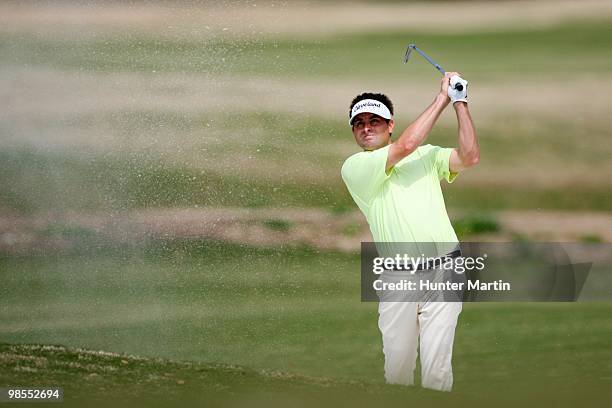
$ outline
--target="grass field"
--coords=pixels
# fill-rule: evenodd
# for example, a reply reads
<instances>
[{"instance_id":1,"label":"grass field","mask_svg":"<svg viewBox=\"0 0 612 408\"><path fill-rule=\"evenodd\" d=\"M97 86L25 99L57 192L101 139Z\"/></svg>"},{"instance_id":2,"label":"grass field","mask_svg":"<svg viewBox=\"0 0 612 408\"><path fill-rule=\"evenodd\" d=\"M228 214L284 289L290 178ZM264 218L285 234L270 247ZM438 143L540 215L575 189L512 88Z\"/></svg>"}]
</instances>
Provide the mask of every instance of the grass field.
<instances>
[{"instance_id":1,"label":"grass field","mask_svg":"<svg viewBox=\"0 0 612 408\"><path fill-rule=\"evenodd\" d=\"M359 302L359 257L355 253L288 245L268 248L199 240L131 239L130 225L118 226L115 243L101 245L94 231L62 220L100 216L108 219L138 212L201 209L320 210L322 214L348 214L356 209L338 174L343 160L357 150L346 122L349 100L363 90L379 90L392 96L399 128L405 127L435 97L440 76L420 58L401 64L406 45L414 41L448 69L461 71L470 82L470 105L481 142L481 164L444 189L449 212L473 216L452 221L467 239L476 219L498 228L496 212L507 211L536 225L539 213L607 216L612 210L612 129L608 120L612 65L612 2L586 1L578 8L571 2L461 3L470 13L459 23L443 4L390 2L377 6L344 3L256 4L250 2L207 8L165 3L28 4L0 4L0 256L0 385L64 384L69 398L104 397L109 389L121 396L178 397L227 406L262 405L274 394L277 403L310 405L341 400L357 405L414 403L513 406L529 402L555 406L604 405L612 395L611 303L533 304L527 303L465 304L457 331L454 359L455 391L450 395L384 385L376 304ZM26 221L67 248L25 245L26 250L1 252L16 239L34 242L29 230L13 231L10 225ZM451 147L457 143L454 114L448 110L427 142ZM281 216L266 219L261 234L279 233L295 226ZM600 242L603 237L585 229L573 235ZM344 236L357 238L360 224L347 224ZM58 221L37 225L40 216ZM320 225L319 234L329 233L330 226ZM166 236L182 236L169 229Z\"/></svg>"},{"instance_id":2,"label":"grass field","mask_svg":"<svg viewBox=\"0 0 612 408\"><path fill-rule=\"evenodd\" d=\"M599 385L577 381L570 385L552 381L540 381L534 386L504 388L511 393L499 399L499 388L486 384L476 395L464 392L448 394L422 389L375 384L362 381L346 381L335 379L304 376L269 370L254 370L234 365L182 362L160 359L149 359L122 354L54 346L26 345L11 345L0 343L0 357L4 365L0 373L0 381L10 377L10 384L21 383L42 386L62 384L64 392L64 403L68 406L108 406L109 402L116 406L182 406L186 403L213 406L318 406L369 406L382 403L388 406L403 406L407 403L422 403L431 406L444 406L451 404L462 406L495 406L509 407L526 402L568 407L578 404L596 406L605 404L610 394Z\"/></svg>"},{"instance_id":3,"label":"grass field","mask_svg":"<svg viewBox=\"0 0 612 408\"><path fill-rule=\"evenodd\" d=\"M404 66L401 61L406 42L415 41L450 68L461 70L472 83L473 107L483 153L479 170L466 174L461 188L448 188L448 206L463 209L523 209L610 210L610 127L606 120L607 104L601 89L611 86L605 75L612 70L612 61L606 54L611 45L610 25L603 15L594 20L503 30L435 34L406 30L348 33L325 37L257 36L176 38L151 31L132 32L109 29L95 36L72 37L6 29L1 33L0 74L10 102L1 117L2 170L16 178L3 178L0 205L15 211L66 210L202 205L225 206L310 206L340 209L353 207L337 173L342 161L356 149L345 120L348 101L361 89L380 89L390 94L396 103L398 124L401 129L432 100L439 80L435 71L419 58ZM456 145L452 112L446 114L428 142L444 145ZM65 204L53 197L77 189L79 198Z\"/></svg>"},{"instance_id":4,"label":"grass field","mask_svg":"<svg viewBox=\"0 0 612 408\"><path fill-rule=\"evenodd\" d=\"M358 257L339 253L320 253L310 250L265 250L208 243L167 243L162 247L119 249L43 258L3 258L0 267L6 272L0 300L0 336L5 343L53 344L126 353L145 357L207 363L211 362L331 379L339 387L353 381L382 388L382 358L375 303L359 302ZM609 383L612 379L611 352L608 340L612 334L610 303L586 303L561 304L465 304L456 335L454 362L456 398L500 398L499 390L522 395L543 395L552 388L564 388L566 397L585 398L591 390L597 390L589 397L595 400L609 396ZM44 382L47 368L33 366L25 359L17 370L4 365L3 382L11 384L29 374L23 366L31 366L39 381ZM67 383L84 374L68 370L66 379L58 378L77 394L78 385ZM112 387L120 386L119 372L99 375ZM220 374L218 381L231 389L233 378L230 374ZM208 381L191 378L198 384ZM151 369L154 377L161 369Z\"/></svg>"},{"instance_id":5,"label":"grass field","mask_svg":"<svg viewBox=\"0 0 612 408\"><path fill-rule=\"evenodd\" d=\"M422 61L415 62L408 67L393 62L400 62L407 43L411 41L435 50L454 66L460 67L476 81L486 82L505 80L508 75L520 75L528 81L558 81L568 77L585 75L584 67L588 62L588 72L592 75L604 74L612 69L612 63L605 53L610 44L611 29L607 21L593 23L566 24L558 26L521 31L433 35L406 30L393 32L338 35L324 40L250 38L174 40L131 34L109 32L101 38L74 41L45 39L38 36L4 35L3 62L10 63L26 62L36 65L79 70L109 72L122 71L144 73L185 72L283 77L292 79L307 78L361 79L371 74L372 65L361 63L364 54L375 64L377 74L388 79L405 81L409 77L423 80L432 76L432 68Z\"/></svg>"}]
</instances>

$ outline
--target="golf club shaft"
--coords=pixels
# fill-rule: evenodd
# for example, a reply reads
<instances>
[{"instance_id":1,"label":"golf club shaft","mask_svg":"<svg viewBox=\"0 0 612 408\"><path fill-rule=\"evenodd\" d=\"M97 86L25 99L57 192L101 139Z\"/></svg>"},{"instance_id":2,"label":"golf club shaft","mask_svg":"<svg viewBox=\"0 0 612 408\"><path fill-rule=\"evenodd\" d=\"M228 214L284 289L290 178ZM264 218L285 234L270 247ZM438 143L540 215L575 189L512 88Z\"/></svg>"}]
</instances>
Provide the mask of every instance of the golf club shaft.
<instances>
[{"instance_id":1,"label":"golf club shaft","mask_svg":"<svg viewBox=\"0 0 612 408\"><path fill-rule=\"evenodd\" d=\"M428 56L425 52L420 49L414 44L409 44L408 47L404 62L407 62L410 54L410 50L413 49L417 51L421 55L433 66L444 76L446 72L441 66ZM463 85L459 83L454 85L454 89L459 91L463 91Z\"/></svg>"},{"instance_id":2,"label":"golf club shaft","mask_svg":"<svg viewBox=\"0 0 612 408\"><path fill-rule=\"evenodd\" d=\"M443 75L445 75L446 71L437 63L432 59L423 51L414 45L411 45L411 47L424 57L428 62L432 65Z\"/></svg>"}]
</instances>

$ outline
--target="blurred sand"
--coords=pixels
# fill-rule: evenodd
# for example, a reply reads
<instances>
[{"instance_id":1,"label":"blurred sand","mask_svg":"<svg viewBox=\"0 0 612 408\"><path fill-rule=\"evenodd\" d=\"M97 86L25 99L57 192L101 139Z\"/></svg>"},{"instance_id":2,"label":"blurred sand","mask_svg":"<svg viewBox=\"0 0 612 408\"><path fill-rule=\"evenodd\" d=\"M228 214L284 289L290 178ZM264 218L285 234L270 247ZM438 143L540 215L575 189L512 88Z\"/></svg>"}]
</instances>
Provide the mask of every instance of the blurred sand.
<instances>
[{"instance_id":1,"label":"blurred sand","mask_svg":"<svg viewBox=\"0 0 612 408\"><path fill-rule=\"evenodd\" d=\"M307 246L322 250L336 250L346 252L359 251L361 242L373 241L363 215L357 211L341 214L334 214L326 210L316 209L267 208L263 209L235 208L169 208L165 209L145 209L127 213L109 214L39 214L34 216L0 215L0 251L15 254L47 254L69 251L81 243L81 238L49 233L54 228L77 231L89 231L108 244L143 245L149 240L172 239L215 240L258 247ZM548 211L502 211L494 214L500 226L500 232L468 236L471 242L512 242L517 236L542 242L577 242L591 237L606 242L612 242L612 215L603 213ZM282 224L282 228L274 228L271 224Z\"/></svg>"},{"instance_id":2,"label":"blurred sand","mask_svg":"<svg viewBox=\"0 0 612 408\"><path fill-rule=\"evenodd\" d=\"M352 32L361 25L365 31L408 29L423 32L466 32L485 29L496 30L531 27L535 29L569 20L588 20L612 17L612 0L561 1L542 1L494 1L415 3L391 3L381 7L373 3L347 3L251 1L196 4L143 2L124 5L120 2L96 2L83 4L68 2L30 2L23 4L16 2L3 2L0 6L0 32L21 32L70 36L79 35L97 35L114 30L154 33L162 37L195 38L208 38L212 36L322 36Z\"/></svg>"}]
</instances>

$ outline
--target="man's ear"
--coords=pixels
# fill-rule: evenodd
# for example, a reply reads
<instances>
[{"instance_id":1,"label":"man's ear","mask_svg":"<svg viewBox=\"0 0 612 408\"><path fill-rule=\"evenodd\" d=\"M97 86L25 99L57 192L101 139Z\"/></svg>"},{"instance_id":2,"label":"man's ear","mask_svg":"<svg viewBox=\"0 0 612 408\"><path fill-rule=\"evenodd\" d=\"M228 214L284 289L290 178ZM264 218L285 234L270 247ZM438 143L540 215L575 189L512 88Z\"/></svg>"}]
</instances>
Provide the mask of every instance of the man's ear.
<instances>
[{"instance_id":1,"label":"man's ear","mask_svg":"<svg viewBox=\"0 0 612 408\"><path fill-rule=\"evenodd\" d=\"M389 129L389 133L392 134L394 128L394 124L395 124L393 119L390 119L388 125Z\"/></svg>"}]
</instances>

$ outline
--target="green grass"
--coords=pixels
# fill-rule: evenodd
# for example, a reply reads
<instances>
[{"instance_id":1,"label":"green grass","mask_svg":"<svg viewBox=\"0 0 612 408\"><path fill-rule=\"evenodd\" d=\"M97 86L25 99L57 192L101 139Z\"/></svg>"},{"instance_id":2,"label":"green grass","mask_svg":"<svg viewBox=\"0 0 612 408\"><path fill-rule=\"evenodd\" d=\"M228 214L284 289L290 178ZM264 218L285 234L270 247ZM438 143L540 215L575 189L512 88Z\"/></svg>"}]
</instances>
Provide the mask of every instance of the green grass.
<instances>
[{"instance_id":1,"label":"green grass","mask_svg":"<svg viewBox=\"0 0 612 408\"><path fill-rule=\"evenodd\" d=\"M129 355L51 345L12 345L0 342L0 384L12 387L62 387L64 392L64 403L68 406L108 406L110 402L115 406L184 406L204 403L208 406L274 406L347 406L362 407L383 404L387 406L403 406L407 403L417 403L432 406L497 406L510 407L525 403L571 407L578 403L593 406L605 404L611 393L600 384L596 385L578 381L570 388L553 389L549 380L538 379L538 385L522 389L519 395L516 388L483 387L484 391L477 394L461 391L443 393L412 387L391 386L363 381L346 381L330 378L304 376L270 370L255 370L242 366L205 363L182 362L156 358L150 359Z\"/></svg>"},{"instance_id":2,"label":"green grass","mask_svg":"<svg viewBox=\"0 0 612 408\"><path fill-rule=\"evenodd\" d=\"M129 382L135 394L145 394L151 390L172 388L171 395L182 392L173 380L182 377L176 371L192 367L184 375L191 386L209 389L213 383L231 391L242 388L234 370L199 375L204 362L247 366L244 382L252 384L252 388L282 393L284 380L272 385L251 370L279 370L286 373L332 379L333 388L355 380L375 388L383 385L382 356L375 303L362 303L359 299L359 257L304 249L258 249L209 243L162 242L143 247L117 247L104 250L87 249L68 255L48 255L44 257L3 257L0 261L3 285L0 289L0 336L5 343L55 344L193 362L193 366L164 362L161 367L142 361L143 367L126 372L118 361L94 364L120 366L92 382L92 388L103 382L108 390ZM564 405L581 398L596 401L608 397L612 375L612 354L608 340L612 335L610 303L585 303L549 304L511 303L465 304L457 329L454 356L456 402L478 398L497 403L507 398L559 398ZM90 372L65 368L31 374L2 365L2 383L57 378L70 389L86 393L90 383L76 380ZM429 398L430 394L408 394L406 398ZM312 380L294 379L310 388ZM168 382L160 373L168 371L172 373Z\"/></svg>"},{"instance_id":3,"label":"green grass","mask_svg":"<svg viewBox=\"0 0 612 408\"><path fill-rule=\"evenodd\" d=\"M109 341L129 352L157 354L161 332L169 336L161 342L168 344L176 342L169 354L158 354L165 357L236 363L246 358L255 366L274 364L277 368L291 368L302 371L313 363L307 358L295 360L287 356L298 347L303 350L312 349L321 341L325 331L338 327L338 321L350 306L352 294L359 300L359 280L345 279L357 270L357 259L343 255L318 256L312 251L255 251L248 248L204 246L175 247L169 244L167 248L157 246L151 251L128 250L93 256L87 253L70 257L21 259L6 259L2 264L7 289L22 286L23 290L2 291L3 305L8 320L18 323L24 307L38 309L36 320L40 323L55 315L67 325L55 342L74 345L69 338L86 336L91 347L103 349ZM40 325L31 320L26 331L18 330L12 340L25 341L30 335L40 336ZM123 314L135 325L132 329L112 323ZM234 341L236 335L259 347L258 351ZM140 339L130 339L124 335L135 329L143 335ZM71 324L64 320L67 312L82 323ZM310 318L300 319L305 307L310 308ZM96 310L100 311L95 323L88 318L96 314ZM371 305L361 305L364 311L372 310ZM307 335L317 325L318 334ZM326 298L336 300L327 305Z\"/></svg>"},{"instance_id":4,"label":"green grass","mask_svg":"<svg viewBox=\"0 0 612 408\"><path fill-rule=\"evenodd\" d=\"M290 230L292 226L291 222L281 219L268 219L263 222L264 225L271 230L285 232Z\"/></svg>"},{"instance_id":5,"label":"green grass","mask_svg":"<svg viewBox=\"0 0 612 408\"><path fill-rule=\"evenodd\" d=\"M402 64L402 57L408 43L417 43L449 70L458 67L472 79L493 81L521 75L521 81L556 78L572 75L587 68L590 73L601 74L612 71L612 62L606 55L611 45L612 33L608 20L587 23L567 23L546 28L457 34L429 34L407 31L337 34L332 37L312 40L247 37L232 40L211 38L188 40L157 39L131 33L110 33L97 39L70 41L38 38L25 35L1 35L0 63L44 65L89 71L170 72L193 72L213 74L227 73L281 77L300 77L362 78L371 74L374 65L378 76L404 80L408 74L422 78L434 76L434 71L423 60L411 61L409 69Z\"/></svg>"},{"instance_id":6,"label":"green grass","mask_svg":"<svg viewBox=\"0 0 612 408\"><path fill-rule=\"evenodd\" d=\"M472 234L492 233L500 231L500 226L494 217L484 214L471 214L454 220L452 224L457 236L461 239Z\"/></svg>"},{"instance_id":7,"label":"green grass","mask_svg":"<svg viewBox=\"0 0 612 408\"><path fill-rule=\"evenodd\" d=\"M610 211L611 196L609 192L594 186L571 185L566 188L540 188L527 185L523 186L506 186L501 183L491 186L443 186L445 201L449 207L471 211L515 210L564 210L587 211ZM567 193L572 190L572 194Z\"/></svg>"},{"instance_id":8,"label":"green grass","mask_svg":"<svg viewBox=\"0 0 612 408\"><path fill-rule=\"evenodd\" d=\"M234 365L182 362L160 359L150 359L129 355L49 345L13 345L0 343L0 360L3 364L0 370L0 384L14 387L25 386L60 386L64 392L64 404L97 404L130 405L135 404L160 405L179 405L187 401L226 406L248 396L251 404L262 404L258 399L269 399L274 396L277 405L284 400L318 400L322 402L344 398L355 393L368 398L362 384L355 382L344 382L331 379L308 377L268 370L255 370ZM384 388L377 386L369 388L380 396ZM393 390L388 390L393 394L398 394Z\"/></svg>"},{"instance_id":9,"label":"green grass","mask_svg":"<svg viewBox=\"0 0 612 408\"><path fill-rule=\"evenodd\" d=\"M30 213L48 210L116 211L147 207L151 208L179 206L236 206L240 207L287 206L349 207L351 198L341 190L338 181L324 185L307 182L280 181L271 183L264 179L243 178L238 174L231 175L220 172L204 171L179 165L174 166L158 159L150 159L139 157L113 157L58 153L46 153L29 150L0 151L0 167L5 175L0 180L0 204L22 213Z\"/></svg>"}]
</instances>

